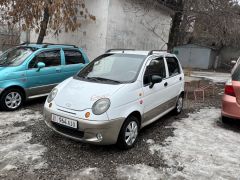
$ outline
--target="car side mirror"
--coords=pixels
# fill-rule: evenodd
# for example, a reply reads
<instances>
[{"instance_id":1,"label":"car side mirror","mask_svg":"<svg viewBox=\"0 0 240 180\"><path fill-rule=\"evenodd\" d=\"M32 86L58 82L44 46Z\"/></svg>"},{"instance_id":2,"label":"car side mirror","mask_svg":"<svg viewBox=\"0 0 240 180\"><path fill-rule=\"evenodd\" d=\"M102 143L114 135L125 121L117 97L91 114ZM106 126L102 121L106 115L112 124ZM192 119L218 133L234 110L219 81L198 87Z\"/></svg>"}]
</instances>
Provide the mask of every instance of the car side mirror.
<instances>
[{"instance_id":1,"label":"car side mirror","mask_svg":"<svg viewBox=\"0 0 240 180\"><path fill-rule=\"evenodd\" d=\"M233 60L232 59L231 64L235 65L237 62L238 61Z\"/></svg>"},{"instance_id":2,"label":"car side mirror","mask_svg":"<svg viewBox=\"0 0 240 180\"><path fill-rule=\"evenodd\" d=\"M155 84L163 82L162 81L162 77L157 75L152 75L151 78L151 82L149 87L152 88L153 88Z\"/></svg>"},{"instance_id":3,"label":"car side mirror","mask_svg":"<svg viewBox=\"0 0 240 180\"><path fill-rule=\"evenodd\" d=\"M38 62L37 66L38 70L37 70L39 73L40 69L41 69L45 67L46 66L45 63L41 62Z\"/></svg>"}]
</instances>

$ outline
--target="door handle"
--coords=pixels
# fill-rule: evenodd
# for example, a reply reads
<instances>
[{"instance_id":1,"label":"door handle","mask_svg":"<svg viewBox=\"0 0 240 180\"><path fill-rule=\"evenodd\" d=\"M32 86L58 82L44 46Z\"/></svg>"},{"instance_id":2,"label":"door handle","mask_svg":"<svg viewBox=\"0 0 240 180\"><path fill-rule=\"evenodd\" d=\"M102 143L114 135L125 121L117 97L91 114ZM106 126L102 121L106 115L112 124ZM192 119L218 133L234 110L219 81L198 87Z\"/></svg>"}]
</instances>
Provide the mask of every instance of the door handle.
<instances>
[{"instance_id":1,"label":"door handle","mask_svg":"<svg viewBox=\"0 0 240 180\"><path fill-rule=\"evenodd\" d=\"M168 85L167 81L166 83L165 81L164 86L167 87Z\"/></svg>"},{"instance_id":2,"label":"door handle","mask_svg":"<svg viewBox=\"0 0 240 180\"><path fill-rule=\"evenodd\" d=\"M59 73L61 72L61 69L56 69L56 72Z\"/></svg>"}]
</instances>

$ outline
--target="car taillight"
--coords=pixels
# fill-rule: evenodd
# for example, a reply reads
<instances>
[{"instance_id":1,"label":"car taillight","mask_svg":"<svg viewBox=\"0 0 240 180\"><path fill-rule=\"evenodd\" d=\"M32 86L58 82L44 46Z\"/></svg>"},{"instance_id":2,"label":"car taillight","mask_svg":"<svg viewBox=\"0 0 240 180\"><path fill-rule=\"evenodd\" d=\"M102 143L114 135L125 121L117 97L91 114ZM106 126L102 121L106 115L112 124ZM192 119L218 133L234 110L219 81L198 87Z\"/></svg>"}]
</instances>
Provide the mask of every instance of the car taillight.
<instances>
[{"instance_id":1,"label":"car taillight","mask_svg":"<svg viewBox=\"0 0 240 180\"><path fill-rule=\"evenodd\" d=\"M225 87L225 94L228 95L236 97L233 86L231 85L233 84L226 84Z\"/></svg>"}]
</instances>

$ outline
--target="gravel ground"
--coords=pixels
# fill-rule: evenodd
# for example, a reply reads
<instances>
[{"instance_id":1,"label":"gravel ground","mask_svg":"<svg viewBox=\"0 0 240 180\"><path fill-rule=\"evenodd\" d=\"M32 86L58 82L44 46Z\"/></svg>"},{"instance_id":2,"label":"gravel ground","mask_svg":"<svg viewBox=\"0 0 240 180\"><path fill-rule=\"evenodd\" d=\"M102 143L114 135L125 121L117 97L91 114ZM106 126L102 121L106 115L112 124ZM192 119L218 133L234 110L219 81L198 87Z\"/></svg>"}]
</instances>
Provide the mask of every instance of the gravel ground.
<instances>
[{"instance_id":1,"label":"gravel ground","mask_svg":"<svg viewBox=\"0 0 240 180\"><path fill-rule=\"evenodd\" d=\"M28 161L20 160L7 165L5 161L1 161L1 159L7 155L2 154L3 151L0 147L0 175L0 179L135 179L133 177L123 176L121 173L128 171L143 171L135 178L140 179L149 179L160 179L159 172L155 172L155 169L163 169L169 166L165 159L160 156L153 154L149 151L149 145L153 139L155 143L162 144L168 138L173 136L174 129L171 124L187 117L188 113L197 111L203 108L209 107L220 108L221 104L221 99L223 84L219 84L217 87L217 91L216 95L208 95L205 102L196 102L190 98L190 100L185 101L185 107L183 112L180 116L167 115L156 122L143 129L140 134L137 144L133 149L126 151L121 151L115 146L94 146L73 141L58 135L45 126L42 117L35 119L32 116L35 111L40 112L40 116L42 113L42 109L45 98L38 99L28 103L19 113L27 111L25 116L31 120L24 122L12 122L7 125L0 125L0 131L7 127L20 127L23 129L19 129L9 135L0 136L0 146L5 146L9 144L7 139L14 135L18 135L24 133L30 133L31 135L29 142L21 142L25 145L38 145L41 150L36 158L29 157L24 154L16 154L19 155L26 156ZM229 129L237 131L237 127L230 126ZM14 148L21 152L26 150L21 150L21 146ZM1 119L7 112L1 112L0 117ZM7 115L6 118L13 116L14 117L15 113ZM132 165L137 165L134 170L129 167ZM33 152L29 151L30 155ZM11 156L10 159L15 156Z\"/></svg>"}]
</instances>

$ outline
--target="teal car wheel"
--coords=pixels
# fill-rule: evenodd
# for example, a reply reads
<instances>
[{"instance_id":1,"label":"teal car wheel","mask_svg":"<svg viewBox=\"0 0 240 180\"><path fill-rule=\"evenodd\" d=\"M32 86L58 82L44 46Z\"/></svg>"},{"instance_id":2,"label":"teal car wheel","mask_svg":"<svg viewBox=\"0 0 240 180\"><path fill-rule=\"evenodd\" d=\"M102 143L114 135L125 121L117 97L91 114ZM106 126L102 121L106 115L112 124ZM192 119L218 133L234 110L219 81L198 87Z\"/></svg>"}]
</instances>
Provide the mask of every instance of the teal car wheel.
<instances>
[{"instance_id":1,"label":"teal car wheel","mask_svg":"<svg viewBox=\"0 0 240 180\"><path fill-rule=\"evenodd\" d=\"M23 103L24 99L23 92L22 94L21 90L15 89L10 89L3 92L3 93L0 100L1 106L2 109L5 110L9 111L13 111L19 108L20 108Z\"/></svg>"}]
</instances>

